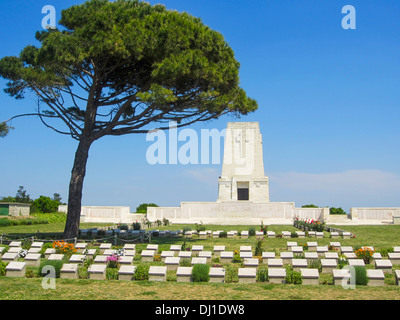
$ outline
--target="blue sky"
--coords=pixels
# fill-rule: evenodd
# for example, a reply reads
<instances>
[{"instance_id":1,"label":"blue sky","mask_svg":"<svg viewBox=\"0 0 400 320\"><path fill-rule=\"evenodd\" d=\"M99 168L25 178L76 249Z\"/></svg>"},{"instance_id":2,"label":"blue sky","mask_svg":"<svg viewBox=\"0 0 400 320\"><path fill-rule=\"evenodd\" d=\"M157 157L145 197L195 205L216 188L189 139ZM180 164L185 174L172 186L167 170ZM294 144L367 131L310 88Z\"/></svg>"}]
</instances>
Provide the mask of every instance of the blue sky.
<instances>
[{"instance_id":1,"label":"blue sky","mask_svg":"<svg viewBox=\"0 0 400 320\"><path fill-rule=\"evenodd\" d=\"M223 34L241 64L240 73L241 85L259 104L259 111L238 120L227 117L205 124L196 124L192 128L198 131L203 128L224 129L228 121L258 121L263 135L264 163L265 173L270 179L270 201L292 201L298 206L311 203L321 206L332 206L345 208L370 206L379 207L400 206L400 23L400 2L396 0L295 0L255 0L251 1L223 0L164 0L149 3L163 3L167 8L187 12L202 19L204 23ZM83 205L130 206L133 211L139 203L154 202L163 206L178 206L181 201L215 201L217 197L217 179L221 171L221 165L149 165L146 160L146 151L152 142L146 142L144 134L119 137L107 137L95 142L91 148L84 188ZM22 118L12 122L15 129L5 138L0 140L0 196L15 195L18 186L23 185L33 198L58 192L66 202L76 141L46 129L37 118ZM0 5L0 30L2 42L0 57L18 54L25 45L34 44L34 33L41 28L43 5L54 5L59 21L61 10L84 1L78 0L15 1L1 0ZM0 79L0 120L5 120L16 114L34 111L35 104L31 97L18 102L4 94L5 81ZM356 30L342 29L342 7L350 4L356 8Z\"/></svg>"}]
</instances>

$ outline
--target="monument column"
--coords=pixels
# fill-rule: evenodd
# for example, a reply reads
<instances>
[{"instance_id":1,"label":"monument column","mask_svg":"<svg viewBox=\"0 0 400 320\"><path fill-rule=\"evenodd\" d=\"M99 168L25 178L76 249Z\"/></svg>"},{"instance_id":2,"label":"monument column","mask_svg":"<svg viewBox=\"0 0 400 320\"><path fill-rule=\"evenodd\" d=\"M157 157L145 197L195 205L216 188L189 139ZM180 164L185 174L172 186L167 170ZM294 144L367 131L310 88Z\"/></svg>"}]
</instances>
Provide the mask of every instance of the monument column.
<instances>
[{"instance_id":1,"label":"monument column","mask_svg":"<svg viewBox=\"0 0 400 320\"><path fill-rule=\"evenodd\" d=\"M262 137L260 131L258 122L230 122L227 127L225 140L223 165L222 172L219 182L219 189L218 202L231 201L247 201L263 203L269 201L269 194L268 177L265 176L264 171L262 143Z\"/></svg>"}]
</instances>

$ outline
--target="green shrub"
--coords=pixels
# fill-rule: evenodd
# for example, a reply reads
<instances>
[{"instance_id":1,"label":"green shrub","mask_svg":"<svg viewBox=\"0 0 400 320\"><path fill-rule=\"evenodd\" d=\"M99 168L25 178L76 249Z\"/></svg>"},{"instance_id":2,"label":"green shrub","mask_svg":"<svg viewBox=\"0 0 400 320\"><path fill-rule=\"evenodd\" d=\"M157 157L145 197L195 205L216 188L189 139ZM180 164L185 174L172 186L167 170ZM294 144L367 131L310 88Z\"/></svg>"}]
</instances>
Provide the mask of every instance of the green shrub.
<instances>
[{"instance_id":1,"label":"green shrub","mask_svg":"<svg viewBox=\"0 0 400 320\"><path fill-rule=\"evenodd\" d=\"M181 246L181 251L185 251L187 247L187 240L185 239Z\"/></svg>"},{"instance_id":2,"label":"green shrub","mask_svg":"<svg viewBox=\"0 0 400 320\"><path fill-rule=\"evenodd\" d=\"M0 221L0 227L4 227L12 225L10 220L7 218L1 218Z\"/></svg>"},{"instance_id":3,"label":"green shrub","mask_svg":"<svg viewBox=\"0 0 400 320\"><path fill-rule=\"evenodd\" d=\"M183 233L187 232L188 231L192 231L192 228L188 226L184 226L186 227L183 227Z\"/></svg>"},{"instance_id":4,"label":"green shrub","mask_svg":"<svg viewBox=\"0 0 400 320\"><path fill-rule=\"evenodd\" d=\"M394 252L394 249L392 248L383 248L377 251L377 252L381 253L382 257L387 257L388 255L388 253L390 253Z\"/></svg>"},{"instance_id":5,"label":"green shrub","mask_svg":"<svg viewBox=\"0 0 400 320\"><path fill-rule=\"evenodd\" d=\"M338 261L338 267L339 269L343 269L347 264L348 266L348 261L346 257L344 255L340 255Z\"/></svg>"},{"instance_id":6,"label":"green shrub","mask_svg":"<svg viewBox=\"0 0 400 320\"><path fill-rule=\"evenodd\" d=\"M264 282L268 281L268 268L264 267L257 269L257 279L256 277L257 282Z\"/></svg>"},{"instance_id":7,"label":"green shrub","mask_svg":"<svg viewBox=\"0 0 400 320\"><path fill-rule=\"evenodd\" d=\"M242 258L240 256L239 252L235 251L233 257L233 262L236 263L240 263L242 262Z\"/></svg>"},{"instance_id":8,"label":"green shrub","mask_svg":"<svg viewBox=\"0 0 400 320\"><path fill-rule=\"evenodd\" d=\"M263 249L264 243L262 238L261 240L257 240L255 248L255 254L253 255L257 256L261 256L263 251Z\"/></svg>"},{"instance_id":9,"label":"green shrub","mask_svg":"<svg viewBox=\"0 0 400 320\"><path fill-rule=\"evenodd\" d=\"M209 274L210 266L206 264L197 264L193 266L192 272L192 276L193 282L208 282L210 277L209 278Z\"/></svg>"},{"instance_id":10,"label":"green shrub","mask_svg":"<svg viewBox=\"0 0 400 320\"><path fill-rule=\"evenodd\" d=\"M140 224L137 220L136 222L134 222L132 226L133 228L133 230L140 230L141 228L141 222Z\"/></svg>"},{"instance_id":11,"label":"green shrub","mask_svg":"<svg viewBox=\"0 0 400 320\"><path fill-rule=\"evenodd\" d=\"M31 218L17 219L1 218L0 221L0 227L14 226L25 225L43 224L47 224L49 223L46 219L38 218Z\"/></svg>"},{"instance_id":12,"label":"green shrub","mask_svg":"<svg viewBox=\"0 0 400 320\"><path fill-rule=\"evenodd\" d=\"M353 267L355 268L356 285L367 285L368 281L367 272L365 267L363 266L357 266Z\"/></svg>"},{"instance_id":13,"label":"green shrub","mask_svg":"<svg viewBox=\"0 0 400 320\"><path fill-rule=\"evenodd\" d=\"M249 232L249 236L255 236L256 232L256 231L255 227L250 227L248 231Z\"/></svg>"},{"instance_id":14,"label":"green shrub","mask_svg":"<svg viewBox=\"0 0 400 320\"><path fill-rule=\"evenodd\" d=\"M42 272L44 267L46 266L50 266L54 267L56 274L56 278L59 278L60 276L60 271L64 263L63 261L50 260L44 259L46 260L41 261L38 272L40 274L38 275L44 276L48 274L48 272Z\"/></svg>"},{"instance_id":15,"label":"green shrub","mask_svg":"<svg viewBox=\"0 0 400 320\"><path fill-rule=\"evenodd\" d=\"M225 231L223 231L219 233L219 238L227 238L227 232Z\"/></svg>"},{"instance_id":16,"label":"green shrub","mask_svg":"<svg viewBox=\"0 0 400 320\"><path fill-rule=\"evenodd\" d=\"M106 279L109 280L118 280L118 269L112 268L106 268Z\"/></svg>"},{"instance_id":17,"label":"green shrub","mask_svg":"<svg viewBox=\"0 0 400 320\"><path fill-rule=\"evenodd\" d=\"M128 230L129 228L130 227L126 224L121 224L119 227L120 230Z\"/></svg>"},{"instance_id":18,"label":"green shrub","mask_svg":"<svg viewBox=\"0 0 400 320\"><path fill-rule=\"evenodd\" d=\"M78 278L81 279L88 279L89 277L88 271L88 267L84 266L85 265L80 265L78 268Z\"/></svg>"},{"instance_id":19,"label":"green shrub","mask_svg":"<svg viewBox=\"0 0 400 320\"><path fill-rule=\"evenodd\" d=\"M147 265L138 265L135 270L135 272L133 276L134 280L148 280L149 278L149 266Z\"/></svg>"},{"instance_id":20,"label":"green shrub","mask_svg":"<svg viewBox=\"0 0 400 320\"><path fill-rule=\"evenodd\" d=\"M286 271L286 275L285 282L288 284L302 284L302 277L300 272L295 271L291 268L287 268Z\"/></svg>"},{"instance_id":21,"label":"green shrub","mask_svg":"<svg viewBox=\"0 0 400 320\"><path fill-rule=\"evenodd\" d=\"M294 238L298 238L298 234L295 232L291 232L291 236L289 237Z\"/></svg>"},{"instance_id":22,"label":"green shrub","mask_svg":"<svg viewBox=\"0 0 400 320\"><path fill-rule=\"evenodd\" d=\"M226 266L225 271L225 281L226 283L237 282L238 280L238 267L230 264Z\"/></svg>"},{"instance_id":23,"label":"green shrub","mask_svg":"<svg viewBox=\"0 0 400 320\"><path fill-rule=\"evenodd\" d=\"M221 261L220 260L220 256L219 258L218 256L214 258L210 261L213 263L220 263Z\"/></svg>"},{"instance_id":24,"label":"green shrub","mask_svg":"<svg viewBox=\"0 0 400 320\"><path fill-rule=\"evenodd\" d=\"M45 256L45 254L44 254L47 249L49 248L53 248L53 246L51 242L47 242L43 244L40 251L41 257L42 258L46 257Z\"/></svg>"},{"instance_id":25,"label":"green shrub","mask_svg":"<svg viewBox=\"0 0 400 320\"><path fill-rule=\"evenodd\" d=\"M204 225L200 224L196 224L198 223L194 224L196 225L196 228L197 232L204 231L206 231L206 227Z\"/></svg>"},{"instance_id":26,"label":"green shrub","mask_svg":"<svg viewBox=\"0 0 400 320\"><path fill-rule=\"evenodd\" d=\"M185 267L191 267L191 260L188 258L183 258L182 260L181 258L179 265Z\"/></svg>"},{"instance_id":27,"label":"green shrub","mask_svg":"<svg viewBox=\"0 0 400 320\"><path fill-rule=\"evenodd\" d=\"M94 263L94 259L92 258L88 258L84 260L83 265L87 270L90 266L91 265Z\"/></svg>"},{"instance_id":28,"label":"green shrub","mask_svg":"<svg viewBox=\"0 0 400 320\"><path fill-rule=\"evenodd\" d=\"M6 272L6 267L7 263L3 262L0 261L0 276L5 276Z\"/></svg>"},{"instance_id":29,"label":"green shrub","mask_svg":"<svg viewBox=\"0 0 400 320\"><path fill-rule=\"evenodd\" d=\"M320 273L322 271L322 267L321 263L319 259L311 259L308 263L308 267L314 269L318 269Z\"/></svg>"}]
</instances>

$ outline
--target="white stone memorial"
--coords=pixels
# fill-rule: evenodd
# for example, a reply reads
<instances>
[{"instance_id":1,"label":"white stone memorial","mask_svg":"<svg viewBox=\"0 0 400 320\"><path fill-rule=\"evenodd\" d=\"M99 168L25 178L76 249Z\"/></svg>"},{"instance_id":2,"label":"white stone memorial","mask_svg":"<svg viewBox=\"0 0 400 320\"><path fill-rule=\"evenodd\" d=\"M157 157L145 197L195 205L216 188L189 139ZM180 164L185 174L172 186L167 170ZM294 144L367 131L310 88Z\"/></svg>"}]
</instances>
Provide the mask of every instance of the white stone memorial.
<instances>
[{"instance_id":1,"label":"white stone memorial","mask_svg":"<svg viewBox=\"0 0 400 320\"><path fill-rule=\"evenodd\" d=\"M346 285L350 282L351 272L350 274L350 269L332 269L333 281L333 285Z\"/></svg>"},{"instance_id":2,"label":"white stone memorial","mask_svg":"<svg viewBox=\"0 0 400 320\"><path fill-rule=\"evenodd\" d=\"M103 255L99 255L101 254L97 255L94 259L94 264L107 264L107 257L109 256Z\"/></svg>"},{"instance_id":3,"label":"white stone memorial","mask_svg":"<svg viewBox=\"0 0 400 320\"><path fill-rule=\"evenodd\" d=\"M375 269L366 269L368 280L367 286L384 286L385 275L384 274L383 270Z\"/></svg>"},{"instance_id":4,"label":"white stone memorial","mask_svg":"<svg viewBox=\"0 0 400 320\"><path fill-rule=\"evenodd\" d=\"M300 271L302 278L302 284L305 285L319 285L319 274L318 269L313 269L301 268Z\"/></svg>"},{"instance_id":5,"label":"white stone memorial","mask_svg":"<svg viewBox=\"0 0 400 320\"><path fill-rule=\"evenodd\" d=\"M130 265L121 265L121 266L118 271L118 280L127 281L131 281L133 278L134 274L136 270L136 266Z\"/></svg>"},{"instance_id":6,"label":"white stone memorial","mask_svg":"<svg viewBox=\"0 0 400 320\"><path fill-rule=\"evenodd\" d=\"M26 263L26 262L11 261L6 267L6 277L25 277Z\"/></svg>"},{"instance_id":7,"label":"white stone memorial","mask_svg":"<svg viewBox=\"0 0 400 320\"><path fill-rule=\"evenodd\" d=\"M292 260L294 257L294 256L293 252L289 251L291 252L281 252L280 255L281 260L282 258L283 264L290 264Z\"/></svg>"},{"instance_id":8,"label":"white stone memorial","mask_svg":"<svg viewBox=\"0 0 400 320\"><path fill-rule=\"evenodd\" d=\"M209 282L212 283L223 283L225 279L225 269L220 267L211 267L209 273Z\"/></svg>"},{"instance_id":9,"label":"white stone memorial","mask_svg":"<svg viewBox=\"0 0 400 320\"><path fill-rule=\"evenodd\" d=\"M270 252L262 252L262 263L266 264L268 263L268 259L275 259L276 257L276 253L272 251L268 251Z\"/></svg>"},{"instance_id":10,"label":"white stone memorial","mask_svg":"<svg viewBox=\"0 0 400 320\"><path fill-rule=\"evenodd\" d=\"M239 268L238 271L238 275L239 283L255 283L256 281L257 269L255 268Z\"/></svg>"},{"instance_id":11,"label":"white stone memorial","mask_svg":"<svg viewBox=\"0 0 400 320\"><path fill-rule=\"evenodd\" d=\"M118 260L120 265L122 266L123 265L132 265L133 263L134 258L133 256L129 256L125 255L126 256L119 256Z\"/></svg>"},{"instance_id":12,"label":"white stone memorial","mask_svg":"<svg viewBox=\"0 0 400 320\"><path fill-rule=\"evenodd\" d=\"M259 264L259 262L258 258L246 258L245 260L244 258L243 266L246 268L257 268Z\"/></svg>"},{"instance_id":13,"label":"white stone memorial","mask_svg":"<svg viewBox=\"0 0 400 320\"><path fill-rule=\"evenodd\" d=\"M286 274L286 269L284 268L270 268L272 269L268 269L268 278L270 283L279 284L281 284L285 282Z\"/></svg>"},{"instance_id":14,"label":"white stone memorial","mask_svg":"<svg viewBox=\"0 0 400 320\"><path fill-rule=\"evenodd\" d=\"M176 270L178 269L181 258L173 256L168 256L167 258L166 256L164 263L167 268L167 270Z\"/></svg>"},{"instance_id":15,"label":"white stone memorial","mask_svg":"<svg viewBox=\"0 0 400 320\"><path fill-rule=\"evenodd\" d=\"M211 251L201 251L198 253L198 257L202 258L206 258L206 262L209 263L211 263L212 253Z\"/></svg>"},{"instance_id":16,"label":"white stone memorial","mask_svg":"<svg viewBox=\"0 0 400 320\"><path fill-rule=\"evenodd\" d=\"M383 271L385 273L392 273L392 268L393 266L391 261L386 259L378 259L374 261L375 265L375 269L379 269Z\"/></svg>"},{"instance_id":17,"label":"white stone memorial","mask_svg":"<svg viewBox=\"0 0 400 320\"><path fill-rule=\"evenodd\" d=\"M292 259L292 266L294 271L300 272L300 269L309 267L308 266L308 264L307 259Z\"/></svg>"},{"instance_id":18,"label":"white stone memorial","mask_svg":"<svg viewBox=\"0 0 400 320\"><path fill-rule=\"evenodd\" d=\"M161 254L161 261L165 262L165 259L168 257L174 257L175 255L174 251L162 251Z\"/></svg>"},{"instance_id":19,"label":"white stone memorial","mask_svg":"<svg viewBox=\"0 0 400 320\"><path fill-rule=\"evenodd\" d=\"M38 267L40 264L41 258L40 260L41 254L39 253L29 253L25 256L24 261L25 261L27 266L33 266Z\"/></svg>"},{"instance_id":20,"label":"white stone memorial","mask_svg":"<svg viewBox=\"0 0 400 320\"><path fill-rule=\"evenodd\" d=\"M307 259L307 260L309 264L314 262L318 261L319 257L317 252L313 251L311 252L305 252L304 254L304 258Z\"/></svg>"},{"instance_id":21,"label":"white stone memorial","mask_svg":"<svg viewBox=\"0 0 400 320\"><path fill-rule=\"evenodd\" d=\"M8 263L9 262L16 261L18 258L18 253L16 252L8 252L4 253L1 257L1 260L4 262Z\"/></svg>"},{"instance_id":22,"label":"white stone memorial","mask_svg":"<svg viewBox=\"0 0 400 320\"><path fill-rule=\"evenodd\" d=\"M267 231L267 237L270 238L275 238L275 234L276 235L274 231Z\"/></svg>"},{"instance_id":23,"label":"white stone memorial","mask_svg":"<svg viewBox=\"0 0 400 320\"><path fill-rule=\"evenodd\" d=\"M388 257L392 264L395 265L399 265L400 263L400 253L396 253L392 252L394 253L388 253Z\"/></svg>"},{"instance_id":24,"label":"white stone memorial","mask_svg":"<svg viewBox=\"0 0 400 320\"><path fill-rule=\"evenodd\" d=\"M152 262L154 260L155 250L143 250L141 253L141 260L144 262Z\"/></svg>"},{"instance_id":25,"label":"white stone memorial","mask_svg":"<svg viewBox=\"0 0 400 320\"><path fill-rule=\"evenodd\" d=\"M290 251L293 249L291 248L298 245L297 242L292 241L288 241L286 244L287 250Z\"/></svg>"},{"instance_id":26,"label":"white stone memorial","mask_svg":"<svg viewBox=\"0 0 400 320\"><path fill-rule=\"evenodd\" d=\"M149 271L149 281L166 281L167 267L165 266L150 266Z\"/></svg>"},{"instance_id":27,"label":"white stone memorial","mask_svg":"<svg viewBox=\"0 0 400 320\"><path fill-rule=\"evenodd\" d=\"M283 260L278 258L279 259L268 259L267 262L268 269L277 268L282 268L284 263L283 264Z\"/></svg>"},{"instance_id":28,"label":"white stone memorial","mask_svg":"<svg viewBox=\"0 0 400 320\"><path fill-rule=\"evenodd\" d=\"M337 267L337 263L335 259L321 259L321 266L322 268L321 273L331 273L333 269L336 269Z\"/></svg>"},{"instance_id":29,"label":"white stone memorial","mask_svg":"<svg viewBox=\"0 0 400 320\"><path fill-rule=\"evenodd\" d=\"M198 264L207 264L207 258L197 257L193 257L191 260L191 264L192 266Z\"/></svg>"},{"instance_id":30,"label":"white stone memorial","mask_svg":"<svg viewBox=\"0 0 400 320\"><path fill-rule=\"evenodd\" d=\"M222 251L220 254L220 259L221 263L231 263L233 259L234 253L233 251Z\"/></svg>"},{"instance_id":31,"label":"white stone memorial","mask_svg":"<svg viewBox=\"0 0 400 320\"><path fill-rule=\"evenodd\" d=\"M88 269L89 279L98 280L106 280L106 268L107 268L106 264L91 264Z\"/></svg>"},{"instance_id":32,"label":"white stone memorial","mask_svg":"<svg viewBox=\"0 0 400 320\"><path fill-rule=\"evenodd\" d=\"M75 246L75 247L77 250L76 254L77 253L82 253L86 250L87 246L87 243L83 243L84 242L80 243L77 243Z\"/></svg>"},{"instance_id":33,"label":"white stone memorial","mask_svg":"<svg viewBox=\"0 0 400 320\"><path fill-rule=\"evenodd\" d=\"M193 245L192 248L192 256L197 256L200 254L198 253L204 250L204 246L202 245Z\"/></svg>"},{"instance_id":34,"label":"white stone memorial","mask_svg":"<svg viewBox=\"0 0 400 320\"><path fill-rule=\"evenodd\" d=\"M193 267L185 267L179 266L176 273L177 277L177 282L191 282L192 280L192 271Z\"/></svg>"},{"instance_id":35,"label":"white stone memorial","mask_svg":"<svg viewBox=\"0 0 400 320\"><path fill-rule=\"evenodd\" d=\"M70 263L65 263L67 264L63 264L62 268L60 270L60 278L65 279L78 279L78 270L79 266L78 264Z\"/></svg>"},{"instance_id":36,"label":"white stone memorial","mask_svg":"<svg viewBox=\"0 0 400 320\"><path fill-rule=\"evenodd\" d=\"M103 254L105 250L110 250L112 246L111 243L103 243L101 244L100 244L99 248L100 250L100 254Z\"/></svg>"},{"instance_id":37,"label":"white stone memorial","mask_svg":"<svg viewBox=\"0 0 400 320\"><path fill-rule=\"evenodd\" d=\"M312 252L316 252L316 249L318 245L318 243L313 241L309 241L308 243L307 241L308 251Z\"/></svg>"},{"instance_id":38,"label":"white stone memorial","mask_svg":"<svg viewBox=\"0 0 400 320\"><path fill-rule=\"evenodd\" d=\"M220 256L221 252L225 251L225 246L223 245L215 245L213 248L213 252L215 256Z\"/></svg>"},{"instance_id":39,"label":"white stone memorial","mask_svg":"<svg viewBox=\"0 0 400 320\"><path fill-rule=\"evenodd\" d=\"M86 255L78 254L73 254L69 259L69 263L77 264L81 264L85 261L86 257Z\"/></svg>"}]
</instances>

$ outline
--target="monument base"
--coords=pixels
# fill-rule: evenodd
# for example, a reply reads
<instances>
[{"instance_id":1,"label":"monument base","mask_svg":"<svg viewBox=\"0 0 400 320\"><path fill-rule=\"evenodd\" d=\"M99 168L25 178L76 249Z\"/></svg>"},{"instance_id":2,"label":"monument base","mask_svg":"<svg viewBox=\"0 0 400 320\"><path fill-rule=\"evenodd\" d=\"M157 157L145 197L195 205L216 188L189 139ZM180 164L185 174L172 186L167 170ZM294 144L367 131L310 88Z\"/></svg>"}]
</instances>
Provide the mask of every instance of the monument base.
<instances>
[{"instance_id":1,"label":"monument base","mask_svg":"<svg viewBox=\"0 0 400 320\"><path fill-rule=\"evenodd\" d=\"M248 201L240 202L236 201L228 202L183 202L180 207L148 207L147 219L151 221L161 220L165 218L176 224L192 224L197 223L221 225L258 225L262 224L289 225L293 224L293 220L296 216L301 219L306 219L323 220L325 215L329 214L329 208L295 208L294 202L278 202L256 203Z\"/></svg>"}]
</instances>

